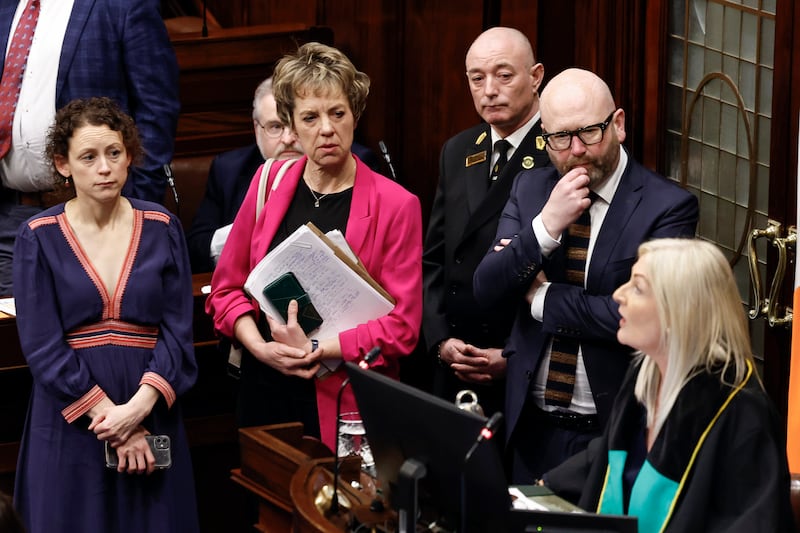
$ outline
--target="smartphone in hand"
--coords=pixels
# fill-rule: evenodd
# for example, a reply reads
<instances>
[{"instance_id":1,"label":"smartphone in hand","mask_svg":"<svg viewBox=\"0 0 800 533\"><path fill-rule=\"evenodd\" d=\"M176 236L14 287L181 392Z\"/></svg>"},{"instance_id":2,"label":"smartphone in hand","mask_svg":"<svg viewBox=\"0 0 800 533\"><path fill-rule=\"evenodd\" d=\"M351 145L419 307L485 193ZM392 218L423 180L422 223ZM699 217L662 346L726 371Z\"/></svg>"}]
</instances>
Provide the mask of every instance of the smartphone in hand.
<instances>
[{"instance_id":1,"label":"smartphone in hand","mask_svg":"<svg viewBox=\"0 0 800 533\"><path fill-rule=\"evenodd\" d=\"M155 458L155 469L165 469L171 467L171 441L169 435L146 435L145 438ZM105 443L105 457L106 467L116 469L119 465L119 461L116 449L111 446L107 440Z\"/></svg>"}]
</instances>

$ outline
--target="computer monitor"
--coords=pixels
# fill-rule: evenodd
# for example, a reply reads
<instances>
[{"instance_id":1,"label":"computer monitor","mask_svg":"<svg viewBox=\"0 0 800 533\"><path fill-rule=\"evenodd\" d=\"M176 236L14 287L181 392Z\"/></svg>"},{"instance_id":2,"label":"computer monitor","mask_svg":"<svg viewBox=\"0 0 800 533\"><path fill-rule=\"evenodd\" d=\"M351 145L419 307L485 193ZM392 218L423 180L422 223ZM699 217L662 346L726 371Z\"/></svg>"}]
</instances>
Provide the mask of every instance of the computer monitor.
<instances>
[{"instance_id":1,"label":"computer monitor","mask_svg":"<svg viewBox=\"0 0 800 533\"><path fill-rule=\"evenodd\" d=\"M418 503L421 516L429 523L433 521L445 531L468 531L472 533L508 531L507 523L511 501L500 455L494 443L485 441L478 445L466 465L465 456L478 438L488 419L474 413L460 409L453 404L370 370L364 370L349 362L346 367L364 424L368 442L374 458L379 486L389 494L389 500L395 509L408 503L401 501L398 487L400 469L407 459L413 459L425 466L426 474L418 483Z\"/></svg>"},{"instance_id":2,"label":"computer monitor","mask_svg":"<svg viewBox=\"0 0 800 533\"><path fill-rule=\"evenodd\" d=\"M524 533L638 533L638 521L636 517L612 515L603 515L592 513L575 513L540 511L518 510L511 510L509 522L509 531Z\"/></svg>"},{"instance_id":3,"label":"computer monitor","mask_svg":"<svg viewBox=\"0 0 800 533\"><path fill-rule=\"evenodd\" d=\"M365 427L367 439L374 458L379 486L389 494L390 501L396 510L407 505L406 501L397 502L401 468L410 458L425 466L426 474L419 482L419 509L426 522L435 521L439 531L453 531L473 533L493 532L580 533L634 533L638 530L636 517L600 515L592 513L574 513L513 510L499 449L494 442L484 441L478 445L466 465L465 458L488 421L485 417L460 409L453 404L371 370L366 370L347 362L346 368Z\"/></svg>"}]
</instances>

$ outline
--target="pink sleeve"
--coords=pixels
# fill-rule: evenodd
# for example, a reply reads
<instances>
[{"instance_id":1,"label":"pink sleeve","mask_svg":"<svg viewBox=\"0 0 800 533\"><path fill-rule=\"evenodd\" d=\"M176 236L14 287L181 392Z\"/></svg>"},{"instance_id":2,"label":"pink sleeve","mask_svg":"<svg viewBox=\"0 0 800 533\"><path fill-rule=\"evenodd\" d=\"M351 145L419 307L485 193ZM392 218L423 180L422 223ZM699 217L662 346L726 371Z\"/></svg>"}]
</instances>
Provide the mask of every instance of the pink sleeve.
<instances>
[{"instance_id":1,"label":"pink sleeve","mask_svg":"<svg viewBox=\"0 0 800 533\"><path fill-rule=\"evenodd\" d=\"M243 287L251 268L251 245L254 229L256 225L255 214L258 186L258 179L253 179L233 224L232 228L212 277L211 291L206 301L206 312L212 316L215 330L225 336L233 338L233 325L239 317L256 309L250 298L244 291ZM260 175L260 166L255 175Z\"/></svg>"},{"instance_id":2,"label":"pink sleeve","mask_svg":"<svg viewBox=\"0 0 800 533\"><path fill-rule=\"evenodd\" d=\"M376 243L371 257L360 256L370 273L396 300L395 308L387 315L340 333L339 338L344 360L350 361L360 358L376 345L381 347L382 353L375 365L390 367L387 373L394 374L398 371L396 359L411 353L418 342L422 313L422 224L420 203L416 196L408 194L405 200L394 207L394 212L388 217L382 216L376 230ZM384 204L381 208L382 215L391 207Z\"/></svg>"}]
</instances>

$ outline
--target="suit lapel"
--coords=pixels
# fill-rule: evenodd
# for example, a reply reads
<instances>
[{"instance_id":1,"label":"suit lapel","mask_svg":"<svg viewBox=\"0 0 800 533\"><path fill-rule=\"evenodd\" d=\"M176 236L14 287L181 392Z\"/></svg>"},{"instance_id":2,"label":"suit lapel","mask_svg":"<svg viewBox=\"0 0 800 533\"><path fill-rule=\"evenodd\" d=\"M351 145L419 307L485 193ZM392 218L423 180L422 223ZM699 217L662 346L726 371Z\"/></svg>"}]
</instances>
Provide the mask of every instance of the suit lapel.
<instances>
[{"instance_id":1,"label":"suit lapel","mask_svg":"<svg viewBox=\"0 0 800 533\"><path fill-rule=\"evenodd\" d=\"M472 214L478 208L485 198L488 187L489 173L492 156L491 137L488 123L483 130L476 136L474 144L469 145L465 151L463 163L465 165L464 176L466 186L468 210Z\"/></svg>"},{"instance_id":2,"label":"suit lapel","mask_svg":"<svg viewBox=\"0 0 800 533\"><path fill-rule=\"evenodd\" d=\"M633 166L633 161L629 158L628 165L621 178L616 192L604 219L593 250L588 273L587 288L599 283L610 260L616 260L620 258L614 255L616 246L624 234L624 229L634 214L641 200L643 186L640 174L636 172Z\"/></svg>"},{"instance_id":3,"label":"suit lapel","mask_svg":"<svg viewBox=\"0 0 800 533\"><path fill-rule=\"evenodd\" d=\"M370 207L373 203L370 198L377 194L372 172L363 162L357 159L357 170L356 177L353 187L353 193L345 235L347 241L351 248L359 257L366 256L363 252L369 231L372 218ZM378 202L377 196L374 202L376 206Z\"/></svg>"},{"instance_id":4,"label":"suit lapel","mask_svg":"<svg viewBox=\"0 0 800 533\"><path fill-rule=\"evenodd\" d=\"M67 77L69 71L71 67L79 40L84 31L89 15L95 4L95 0L75 0L67 27L62 45L57 78L56 95L56 101L57 101ZM104 31L110 31L109 28Z\"/></svg>"},{"instance_id":5,"label":"suit lapel","mask_svg":"<svg viewBox=\"0 0 800 533\"><path fill-rule=\"evenodd\" d=\"M494 184L487 191L489 166L483 168L483 177L484 191L479 199L470 199L471 216L462 236L462 241L468 238L470 234L485 224L489 220L495 220L507 202L514 179L520 171L542 167L550 161L545 151L535 149L535 139L541 132L540 122L537 121L517 148ZM487 166L491 159L491 148L489 144ZM490 138L487 131L487 138ZM485 142L490 143L490 139Z\"/></svg>"}]
</instances>

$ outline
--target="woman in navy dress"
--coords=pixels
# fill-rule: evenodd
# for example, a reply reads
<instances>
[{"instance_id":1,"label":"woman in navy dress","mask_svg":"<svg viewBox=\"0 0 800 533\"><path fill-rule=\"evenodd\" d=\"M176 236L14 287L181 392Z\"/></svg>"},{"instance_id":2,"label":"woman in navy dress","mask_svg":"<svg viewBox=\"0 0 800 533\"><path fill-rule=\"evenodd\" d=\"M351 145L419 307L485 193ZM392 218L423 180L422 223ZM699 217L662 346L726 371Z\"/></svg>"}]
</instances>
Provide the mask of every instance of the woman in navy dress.
<instances>
[{"instance_id":1,"label":"woman in navy dress","mask_svg":"<svg viewBox=\"0 0 800 533\"><path fill-rule=\"evenodd\" d=\"M73 101L59 111L48 139L47 153L60 177L75 189L75 197L28 220L19 230L14 257L14 281L20 342L34 380L17 469L15 503L29 532L194 532L199 530L190 457L177 399L192 386L198 373L193 353L191 275L183 232L177 219L158 204L121 197L129 167L142 153L134 122L107 97ZM173 462L169 469L155 469L155 459L144 437L148 434L170 436ZM106 467L104 447L109 442L120 463L117 469Z\"/></svg>"}]
</instances>

